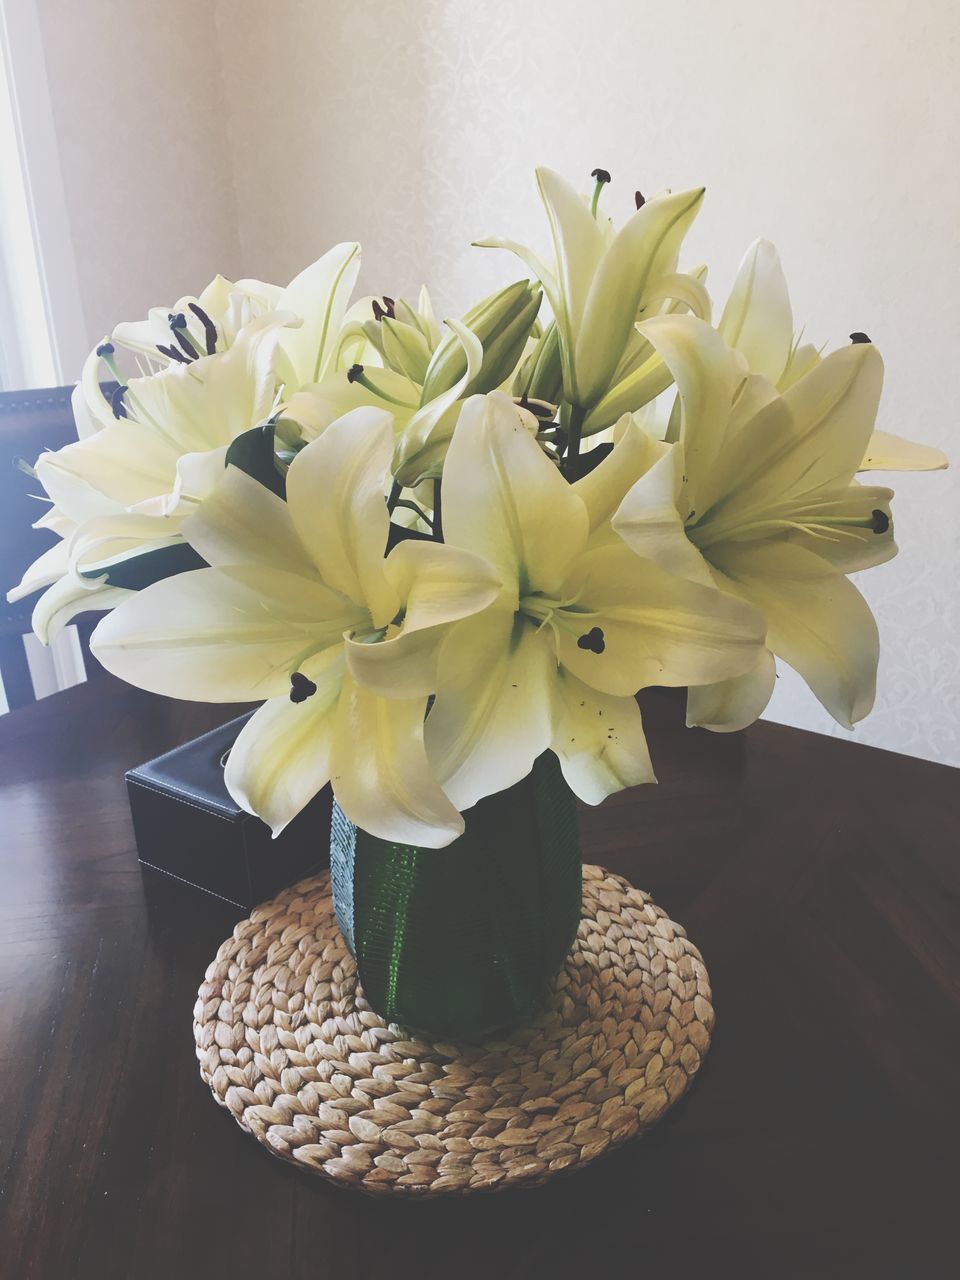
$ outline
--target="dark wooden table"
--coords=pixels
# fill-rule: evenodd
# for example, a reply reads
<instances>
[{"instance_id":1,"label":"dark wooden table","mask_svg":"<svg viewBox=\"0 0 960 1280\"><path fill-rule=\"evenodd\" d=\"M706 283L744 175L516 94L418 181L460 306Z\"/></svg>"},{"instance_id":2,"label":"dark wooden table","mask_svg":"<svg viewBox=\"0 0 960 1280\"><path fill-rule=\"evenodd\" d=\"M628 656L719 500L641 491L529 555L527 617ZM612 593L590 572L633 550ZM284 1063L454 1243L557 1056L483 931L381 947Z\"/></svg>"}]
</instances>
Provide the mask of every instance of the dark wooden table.
<instances>
[{"instance_id":1,"label":"dark wooden table","mask_svg":"<svg viewBox=\"0 0 960 1280\"><path fill-rule=\"evenodd\" d=\"M711 1054L694 1089L651 1136L586 1171L538 1190L451 1202L385 1203L342 1192L274 1160L215 1105L198 1075L191 1033L192 1006L204 969L237 918L230 907L138 867L122 778L124 769L221 722L234 712L161 700L103 677L0 719L0 1170L0 1273L3 1277L113 1280L356 1277L700 1277L948 1277L957 1275L958 916L960 771L766 723L733 737L684 730L678 698L656 692L644 701L660 786L622 794L581 817L585 854L651 891L701 946L713 977L718 1026Z\"/></svg>"}]
</instances>

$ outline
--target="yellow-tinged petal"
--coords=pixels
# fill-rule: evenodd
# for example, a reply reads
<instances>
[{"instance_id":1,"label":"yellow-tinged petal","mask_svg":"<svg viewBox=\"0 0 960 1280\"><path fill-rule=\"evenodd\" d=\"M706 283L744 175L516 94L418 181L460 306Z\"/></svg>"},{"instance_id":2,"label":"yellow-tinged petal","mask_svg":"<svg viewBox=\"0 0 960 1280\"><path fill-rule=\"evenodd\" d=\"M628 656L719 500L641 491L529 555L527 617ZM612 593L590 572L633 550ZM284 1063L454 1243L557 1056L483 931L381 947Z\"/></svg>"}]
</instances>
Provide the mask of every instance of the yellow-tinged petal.
<instances>
[{"instance_id":1,"label":"yellow-tinged petal","mask_svg":"<svg viewBox=\"0 0 960 1280\"><path fill-rule=\"evenodd\" d=\"M753 520L769 508L804 503L820 491L848 486L861 460L872 431L882 385L883 363L872 343L853 344L832 353L780 397L767 405L726 442L715 462L710 479L710 525L720 529ZM694 487L696 501L704 502L699 482Z\"/></svg>"},{"instance_id":2,"label":"yellow-tinged petal","mask_svg":"<svg viewBox=\"0 0 960 1280\"><path fill-rule=\"evenodd\" d=\"M595 690L562 670L557 676L555 687L554 734L551 746L559 758L564 777L572 790L585 802L592 805L600 804L609 794L628 787L656 781L643 729L641 713L634 697L614 697Z\"/></svg>"},{"instance_id":3,"label":"yellow-tinged petal","mask_svg":"<svg viewBox=\"0 0 960 1280\"><path fill-rule=\"evenodd\" d=\"M368 688L386 697L425 697L436 689L435 654L447 625L474 614L489 606L501 592L501 582L486 560L452 546L431 542L405 541L396 546L387 559L385 570L404 611L403 621L396 633L376 642L348 640L346 644L347 663L353 675Z\"/></svg>"},{"instance_id":4,"label":"yellow-tinged petal","mask_svg":"<svg viewBox=\"0 0 960 1280\"><path fill-rule=\"evenodd\" d=\"M716 732L730 732L742 729L754 722L765 710L773 691L776 678L776 664L772 653L764 647L754 668L740 676L709 685L690 687L687 698L687 726L700 727Z\"/></svg>"},{"instance_id":5,"label":"yellow-tinged petal","mask_svg":"<svg viewBox=\"0 0 960 1280\"><path fill-rule=\"evenodd\" d=\"M874 431L870 437L865 454L859 466L860 471L882 470L887 471L924 471L945 469L949 465L946 455L937 448L913 442L887 432Z\"/></svg>"},{"instance_id":6,"label":"yellow-tinged petal","mask_svg":"<svg viewBox=\"0 0 960 1280\"><path fill-rule=\"evenodd\" d=\"M42 643L50 644L68 623L79 614L90 611L110 610L134 597L135 593L122 589L105 586L102 579L85 579L74 573L68 573L50 586L37 601L32 614L31 623L33 630Z\"/></svg>"},{"instance_id":7,"label":"yellow-tinged petal","mask_svg":"<svg viewBox=\"0 0 960 1280\"><path fill-rule=\"evenodd\" d=\"M731 408L735 393L745 374L742 362L727 346L715 330L693 316L671 314L654 317L638 326L639 332L652 344L671 372L676 383L681 409L680 434L684 444L693 503L702 504L710 502L709 491L713 489L712 475L716 460L725 452Z\"/></svg>"},{"instance_id":8,"label":"yellow-tinged petal","mask_svg":"<svg viewBox=\"0 0 960 1280\"><path fill-rule=\"evenodd\" d=\"M330 779L330 760L336 709L344 676L342 655L333 650L320 662L310 665L309 677L317 687L315 693L296 704L285 694L268 699L244 726L226 761L225 782L230 793L243 810L258 816L269 825L276 837Z\"/></svg>"},{"instance_id":9,"label":"yellow-tinged petal","mask_svg":"<svg viewBox=\"0 0 960 1280\"><path fill-rule=\"evenodd\" d=\"M387 473L393 450L393 429L390 415L378 409L356 409L329 426L321 436L299 452L288 470L286 485L288 509L299 536L326 584L369 609L375 628L389 624L400 604L383 571L389 521L384 496Z\"/></svg>"},{"instance_id":10,"label":"yellow-tinged petal","mask_svg":"<svg viewBox=\"0 0 960 1280\"><path fill-rule=\"evenodd\" d=\"M708 586L712 585L711 572L702 555L686 536L684 522L689 510L684 491L684 445L660 446L666 451L626 494L612 518L612 528L636 555L653 561L668 572Z\"/></svg>"},{"instance_id":11,"label":"yellow-tinged petal","mask_svg":"<svg viewBox=\"0 0 960 1280\"><path fill-rule=\"evenodd\" d=\"M744 355L752 373L761 374L777 385L788 365L793 347L793 318L787 285L776 248L768 240L758 239L748 250L740 264L734 284L717 327L725 341Z\"/></svg>"},{"instance_id":12,"label":"yellow-tinged petal","mask_svg":"<svg viewBox=\"0 0 960 1280\"><path fill-rule=\"evenodd\" d=\"M565 668L597 690L626 697L649 685L677 686L707 683L741 674L755 664L764 633L763 618L726 593L668 574L651 561L641 559L625 546L610 545L580 556L564 587L578 602L562 619L577 625L558 625L559 658ZM590 637L600 643L584 643Z\"/></svg>"},{"instance_id":13,"label":"yellow-tinged petal","mask_svg":"<svg viewBox=\"0 0 960 1280\"><path fill-rule=\"evenodd\" d=\"M546 210L555 252L558 308L554 307L556 320L561 333L564 358L573 356L594 278L604 253L604 239L600 226L581 197L567 181L552 170L540 167L536 171L537 185ZM589 403L581 399L574 369L565 358L564 379L567 398L576 403ZM614 366L619 356L618 350L614 356ZM636 305L629 321L634 320Z\"/></svg>"},{"instance_id":14,"label":"yellow-tinged petal","mask_svg":"<svg viewBox=\"0 0 960 1280\"><path fill-rule=\"evenodd\" d=\"M452 802L463 811L485 796L505 789L526 776L538 756L550 745L552 734L552 683L556 676L556 661L547 635L514 614L513 608L496 605L478 615L453 626L447 634L438 654L437 696L426 722L425 739L430 762Z\"/></svg>"},{"instance_id":15,"label":"yellow-tinged petal","mask_svg":"<svg viewBox=\"0 0 960 1280\"><path fill-rule=\"evenodd\" d=\"M879 648L877 625L863 597L848 579L805 548L786 542L761 542L725 545L716 563L740 595L762 612L768 624L767 646L799 673L822 704L847 729L870 712L874 701Z\"/></svg>"},{"instance_id":16,"label":"yellow-tinged petal","mask_svg":"<svg viewBox=\"0 0 960 1280\"><path fill-rule=\"evenodd\" d=\"M305 656L335 644L339 649L341 632L357 622L356 615L335 616L336 600L321 584L278 571L251 566L223 571L212 568L177 574L136 593L98 625L90 645L103 666L121 678L150 691L184 699L211 702L256 700L288 691L291 671L305 668Z\"/></svg>"},{"instance_id":17,"label":"yellow-tinged petal","mask_svg":"<svg viewBox=\"0 0 960 1280\"><path fill-rule=\"evenodd\" d=\"M43 553L32 563L24 573L19 584L7 592L7 600L13 603L57 581L68 571L70 564L68 540L64 539L58 542Z\"/></svg>"},{"instance_id":18,"label":"yellow-tinged petal","mask_svg":"<svg viewBox=\"0 0 960 1280\"><path fill-rule=\"evenodd\" d=\"M221 479L211 494L182 524L183 535L206 561L213 566L240 565L281 566L287 571L310 579L316 572L293 523L287 503L234 465L221 470Z\"/></svg>"},{"instance_id":19,"label":"yellow-tinged petal","mask_svg":"<svg viewBox=\"0 0 960 1280\"><path fill-rule=\"evenodd\" d=\"M431 848L443 848L463 833L465 823L443 791L428 762L424 744L425 698L385 699L365 689L348 675L338 704L330 764L333 791L344 813L360 828L384 840Z\"/></svg>"},{"instance_id":20,"label":"yellow-tinged petal","mask_svg":"<svg viewBox=\"0 0 960 1280\"><path fill-rule=\"evenodd\" d=\"M116 513L120 509L170 491L176 480L177 449L149 428L134 422L117 422L55 452L42 453L36 463L37 476L48 494L62 511L75 521Z\"/></svg>"},{"instance_id":21,"label":"yellow-tinged petal","mask_svg":"<svg viewBox=\"0 0 960 1280\"><path fill-rule=\"evenodd\" d=\"M443 469L445 456L458 419L456 407L469 385L479 373L483 362L483 347L476 335L458 321L447 321L448 325L462 345L466 359L466 367L460 379L451 387L422 406L407 422L397 443L393 468L397 480L406 487L414 487L425 479L439 476Z\"/></svg>"},{"instance_id":22,"label":"yellow-tinged petal","mask_svg":"<svg viewBox=\"0 0 960 1280\"><path fill-rule=\"evenodd\" d=\"M587 510L591 533L611 518L630 489L657 461L669 448L643 431L630 415L626 415L617 423L614 433L614 448L591 472L572 486L574 492L583 502Z\"/></svg>"},{"instance_id":23,"label":"yellow-tinged petal","mask_svg":"<svg viewBox=\"0 0 960 1280\"><path fill-rule=\"evenodd\" d=\"M343 243L335 246L316 262L299 274L283 291L278 301L278 309L291 312L304 320L300 327L285 329L279 342L293 369L295 386L318 382L333 364L340 330L360 267L360 246L356 243Z\"/></svg>"},{"instance_id":24,"label":"yellow-tinged petal","mask_svg":"<svg viewBox=\"0 0 960 1280\"><path fill-rule=\"evenodd\" d=\"M663 276L674 273L681 242L702 203L704 188L652 198L627 221L596 266L582 310L571 315L576 342L575 355L576 394L569 398L586 407L594 404L606 392L647 291L655 288Z\"/></svg>"},{"instance_id":25,"label":"yellow-tinged petal","mask_svg":"<svg viewBox=\"0 0 960 1280\"><path fill-rule=\"evenodd\" d=\"M567 565L587 541L589 521L584 503L552 465L523 424L511 399L496 391L485 397L471 397L464 406L445 461L442 493L445 541L484 556L498 573L515 603L518 594L536 591L549 593L559 590Z\"/></svg>"}]
</instances>

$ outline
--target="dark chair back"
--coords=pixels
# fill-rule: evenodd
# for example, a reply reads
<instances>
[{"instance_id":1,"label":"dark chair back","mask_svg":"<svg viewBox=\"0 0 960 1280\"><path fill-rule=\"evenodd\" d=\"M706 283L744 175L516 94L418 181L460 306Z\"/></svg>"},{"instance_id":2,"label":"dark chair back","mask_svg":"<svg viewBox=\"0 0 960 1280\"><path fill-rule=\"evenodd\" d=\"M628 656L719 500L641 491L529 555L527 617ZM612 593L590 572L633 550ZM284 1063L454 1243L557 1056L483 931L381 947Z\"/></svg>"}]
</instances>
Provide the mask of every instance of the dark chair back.
<instances>
[{"instance_id":1,"label":"dark chair back","mask_svg":"<svg viewBox=\"0 0 960 1280\"><path fill-rule=\"evenodd\" d=\"M35 597L9 604L5 593L19 582L25 569L57 540L48 530L36 530L31 527L47 507L31 495L42 494L40 486L16 465L19 458L32 463L44 449L57 449L77 439L71 405L71 386L0 393L0 675L10 709L34 701L34 691L22 638L30 629L30 619Z\"/></svg>"}]
</instances>

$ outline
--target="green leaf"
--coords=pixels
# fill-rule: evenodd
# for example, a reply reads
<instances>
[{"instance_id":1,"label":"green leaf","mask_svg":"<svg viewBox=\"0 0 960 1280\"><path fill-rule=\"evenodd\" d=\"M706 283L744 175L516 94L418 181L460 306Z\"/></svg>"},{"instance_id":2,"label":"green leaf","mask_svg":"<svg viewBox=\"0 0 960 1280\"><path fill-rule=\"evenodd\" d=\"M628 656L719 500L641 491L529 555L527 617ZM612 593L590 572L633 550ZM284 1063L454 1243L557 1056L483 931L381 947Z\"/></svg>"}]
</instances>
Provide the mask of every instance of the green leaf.
<instances>
[{"instance_id":1,"label":"green leaf","mask_svg":"<svg viewBox=\"0 0 960 1280\"><path fill-rule=\"evenodd\" d=\"M280 497L285 498L285 473L276 455L275 444L275 423L269 422L247 431L236 437L227 449L225 465L234 465Z\"/></svg>"},{"instance_id":2,"label":"green leaf","mask_svg":"<svg viewBox=\"0 0 960 1280\"><path fill-rule=\"evenodd\" d=\"M84 571L82 576L92 579L105 578L108 585L129 590L139 590L165 578L184 572L207 567L207 563L187 542L179 542L126 558L107 565Z\"/></svg>"}]
</instances>

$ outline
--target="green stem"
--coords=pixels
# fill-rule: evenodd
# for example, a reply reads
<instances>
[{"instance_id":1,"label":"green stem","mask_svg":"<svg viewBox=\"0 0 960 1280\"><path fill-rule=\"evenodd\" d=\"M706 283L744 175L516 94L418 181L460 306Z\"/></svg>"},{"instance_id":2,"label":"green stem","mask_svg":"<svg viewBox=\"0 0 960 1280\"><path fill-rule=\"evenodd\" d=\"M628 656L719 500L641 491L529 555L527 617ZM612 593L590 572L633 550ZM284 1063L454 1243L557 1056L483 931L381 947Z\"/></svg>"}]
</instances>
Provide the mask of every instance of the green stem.
<instances>
[{"instance_id":1,"label":"green stem","mask_svg":"<svg viewBox=\"0 0 960 1280\"><path fill-rule=\"evenodd\" d=\"M574 404L571 407L567 426L568 436L566 452L566 462L574 461L579 457L582 427L587 412L581 406Z\"/></svg>"},{"instance_id":2,"label":"green stem","mask_svg":"<svg viewBox=\"0 0 960 1280\"><path fill-rule=\"evenodd\" d=\"M392 514L401 496L403 486L398 481L394 481L391 488L389 496L387 500L387 509L389 514Z\"/></svg>"},{"instance_id":3,"label":"green stem","mask_svg":"<svg viewBox=\"0 0 960 1280\"><path fill-rule=\"evenodd\" d=\"M441 500L441 478L437 477L434 482L434 505L432 526L434 538L438 541L443 541L442 513Z\"/></svg>"},{"instance_id":4,"label":"green stem","mask_svg":"<svg viewBox=\"0 0 960 1280\"><path fill-rule=\"evenodd\" d=\"M411 500L401 498L396 502L395 507L402 507L413 511L428 525L432 527L433 521L419 505Z\"/></svg>"}]
</instances>

